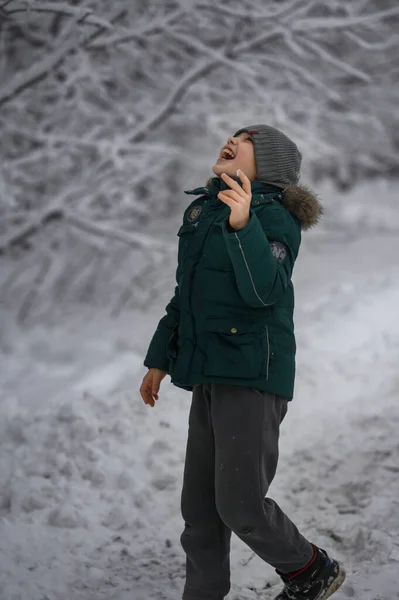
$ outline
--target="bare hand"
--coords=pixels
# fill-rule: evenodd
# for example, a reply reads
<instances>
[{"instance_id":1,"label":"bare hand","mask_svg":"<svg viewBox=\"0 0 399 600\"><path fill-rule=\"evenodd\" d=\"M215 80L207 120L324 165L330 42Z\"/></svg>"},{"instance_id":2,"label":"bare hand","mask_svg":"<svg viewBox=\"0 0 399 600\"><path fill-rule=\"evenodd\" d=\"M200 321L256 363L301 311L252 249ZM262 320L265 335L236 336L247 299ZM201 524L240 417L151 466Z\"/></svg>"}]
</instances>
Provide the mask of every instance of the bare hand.
<instances>
[{"instance_id":1,"label":"bare hand","mask_svg":"<svg viewBox=\"0 0 399 600\"><path fill-rule=\"evenodd\" d=\"M242 182L242 188L236 181L224 173L220 176L231 189L222 191L218 193L218 198L230 207L231 211L229 219L230 226L236 230L241 229L247 224L249 220L251 199L252 199L251 183L249 179L242 171L238 170L237 174L240 178Z\"/></svg>"},{"instance_id":2,"label":"bare hand","mask_svg":"<svg viewBox=\"0 0 399 600\"><path fill-rule=\"evenodd\" d=\"M150 368L144 377L140 388L140 392L143 399L144 403L149 405L153 407L155 406L155 400L158 400L158 394L160 386L161 381L167 374L167 372L156 368Z\"/></svg>"}]
</instances>

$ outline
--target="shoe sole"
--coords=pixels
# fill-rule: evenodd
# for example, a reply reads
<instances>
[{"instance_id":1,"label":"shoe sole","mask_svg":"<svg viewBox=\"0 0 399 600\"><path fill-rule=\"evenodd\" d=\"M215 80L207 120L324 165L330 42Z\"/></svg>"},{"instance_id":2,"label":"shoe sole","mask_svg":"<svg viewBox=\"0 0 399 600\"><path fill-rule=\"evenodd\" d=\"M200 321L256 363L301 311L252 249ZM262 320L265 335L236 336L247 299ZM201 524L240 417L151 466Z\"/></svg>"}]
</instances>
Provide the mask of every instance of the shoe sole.
<instances>
[{"instance_id":1,"label":"shoe sole","mask_svg":"<svg viewBox=\"0 0 399 600\"><path fill-rule=\"evenodd\" d=\"M343 567L340 566L337 576L331 584L327 590L325 595L323 597L322 595L322 600L326 600L329 598L340 588L344 581L346 577L346 573Z\"/></svg>"}]
</instances>

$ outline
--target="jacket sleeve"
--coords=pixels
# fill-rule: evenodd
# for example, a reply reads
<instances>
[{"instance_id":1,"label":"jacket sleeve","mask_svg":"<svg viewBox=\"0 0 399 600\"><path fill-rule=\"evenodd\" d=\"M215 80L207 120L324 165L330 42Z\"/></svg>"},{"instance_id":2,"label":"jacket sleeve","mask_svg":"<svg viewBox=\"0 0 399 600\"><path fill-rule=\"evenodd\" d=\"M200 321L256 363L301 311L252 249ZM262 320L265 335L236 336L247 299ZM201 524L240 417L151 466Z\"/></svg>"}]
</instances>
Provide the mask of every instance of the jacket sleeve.
<instances>
[{"instance_id":1,"label":"jacket sleeve","mask_svg":"<svg viewBox=\"0 0 399 600\"><path fill-rule=\"evenodd\" d=\"M229 225L227 219L223 228L224 236L232 263L239 292L245 302L252 307L263 307L274 304L280 300L285 292L290 282L295 260L298 253L300 242L300 227L286 210L270 208L272 209L260 211L258 217L251 209L249 221L245 227L235 232Z\"/></svg>"},{"instance_id":2,"label":"jacket sleeve","mask_svg":"<svg viewBox=\"0 0 399 600\"><path fill-rule=\"evenodd\" d=\"M174 295L166 307L166 314L160 320L151 340L144 362L144 366L151 368L157 368L167 372L169 371L169 359L167 355L167 351L168 343L173 332L178 326L180 318L179 285L176 284ZM179 282L179 276L180 266L178 265L176 272L176 281Z\"/></svg>"}]
</instances>

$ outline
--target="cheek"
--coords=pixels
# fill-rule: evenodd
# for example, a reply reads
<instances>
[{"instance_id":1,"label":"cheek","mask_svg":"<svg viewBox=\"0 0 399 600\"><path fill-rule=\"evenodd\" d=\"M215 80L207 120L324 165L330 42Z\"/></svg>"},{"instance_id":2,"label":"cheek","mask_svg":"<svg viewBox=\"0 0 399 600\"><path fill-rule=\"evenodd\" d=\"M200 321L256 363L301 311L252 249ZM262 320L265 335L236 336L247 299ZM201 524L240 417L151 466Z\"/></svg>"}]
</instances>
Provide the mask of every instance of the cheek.
<instances>
[{"instance_id":1,"label":"cheek","mask_svg":"<svg viewBox=\"0 0 399 600\"><path fill-rule=\"evenodd\" d=\"M252 147L248 147L244 149L243 150L241 157L243 165L243 168L245 164L246 169L253 173L256 169L255 159L254 152Z\"/></svg>"}]
</instances>

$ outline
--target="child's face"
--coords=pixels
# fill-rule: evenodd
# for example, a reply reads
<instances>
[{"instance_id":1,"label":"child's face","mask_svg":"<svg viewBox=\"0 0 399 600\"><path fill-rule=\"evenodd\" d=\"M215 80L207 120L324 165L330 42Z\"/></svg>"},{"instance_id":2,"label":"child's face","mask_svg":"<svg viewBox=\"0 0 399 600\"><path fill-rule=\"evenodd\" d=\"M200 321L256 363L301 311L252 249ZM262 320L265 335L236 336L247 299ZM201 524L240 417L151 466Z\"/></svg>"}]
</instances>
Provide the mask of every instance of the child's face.
<instances>
[{"instance_id":1,"label":"child's face","mask_svg":"<svg viewBox=\"0 0 399 600\"><path fill-rule=\"evenodd\" d=\"M238 168L245 173L250 180L256 180L256 167L253 143L249 134L243 132L236 137L229 137L227 144L222 149L216 163L212 168L215 175L220 176L223 172L232 177L236 177L236 172Z\"/></svg>"}]
</instances>

